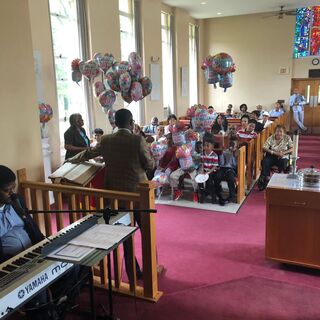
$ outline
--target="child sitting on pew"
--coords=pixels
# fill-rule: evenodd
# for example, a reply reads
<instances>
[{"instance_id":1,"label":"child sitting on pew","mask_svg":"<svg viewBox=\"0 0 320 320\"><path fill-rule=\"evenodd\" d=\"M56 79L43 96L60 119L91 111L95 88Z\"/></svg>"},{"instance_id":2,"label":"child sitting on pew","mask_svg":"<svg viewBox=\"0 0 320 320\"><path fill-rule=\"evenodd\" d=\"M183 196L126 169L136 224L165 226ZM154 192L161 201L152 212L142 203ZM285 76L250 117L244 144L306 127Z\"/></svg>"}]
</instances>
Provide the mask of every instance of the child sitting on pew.
<instances>
[{"instance_id":1,"label":"child sitting on pew","mask_svg":"<svg viewBox=\"0 0 320 320\"><path fill-rule=\"evenodd\" d=\"M199 202L202 203L204 202L206 195L211 194L211 201L213 204L216 203L216 197L218 197L220 205L224 205L224 201L221 195L221 191L219 185L216 181L217 173L219 169L219 162L218 155L214 151L214 141L212 136L211 140L207 135L204 141L204 151L201 157L201 166L200 173L209 174L209 179L204 183L206 184L200 183L199 186Z\"/></svg>"},{"instance_id":2,"label":"child sitting on pew","mask_svg":"<svg viewBox=\"0 0 320 320\"><path fill-rule=\"evenodd\" d=\"M257 138L257 134L255 131L255 125L256 121L254 120L249 120L247 125L245 128L243 127L239 130L237 131L237 135L239 138L246 139L253 139Z\"/></svg>"},{"instance_id":3,"label":"child sitting on pew","mask_svg":"<svg viewBox=\"0 0 320 320\"><path fill-rule=\"evenodd\" d=\"M236 197L236 186L237 168L238 146L238 140L230 140L228 149L224 150L222 154L219 159L220 170L216 174L216 181L219 186L222 181L226 181L228 185L229 193L228 199L224 199L226 203L231 202L237 202Z\"/></svg>"}]
</instances>

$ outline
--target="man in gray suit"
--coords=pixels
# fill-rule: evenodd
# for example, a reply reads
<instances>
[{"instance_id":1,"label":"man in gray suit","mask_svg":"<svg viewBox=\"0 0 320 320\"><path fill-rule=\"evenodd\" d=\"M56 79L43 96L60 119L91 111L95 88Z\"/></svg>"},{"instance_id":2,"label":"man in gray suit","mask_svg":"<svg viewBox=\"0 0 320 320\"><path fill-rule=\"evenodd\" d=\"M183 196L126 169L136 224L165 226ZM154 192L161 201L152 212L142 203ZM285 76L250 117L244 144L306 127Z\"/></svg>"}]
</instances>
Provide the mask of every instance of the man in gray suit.
<instances>
[{"instance_id":1,"label":"man in gray suit","mask_svg":"<svg viewBox=\"0 0 320 320\"><path fill-rule=\"evenodd\" d=\"M155 164L149 153L145 140L142 136L132 134L133 122L132 113L126 109L120 109L115 114L115 122L118 128L117 133L102 136L101 142L89 150L86 150L67 160L72 163L79 163L102 155L106 165L105 188L109 190L113 190L125 192L136 192L139 183L147 179L146 170L152 170ZM128 261L128 248L125 241L124 245L126 269L129 270L127 265ZM138 263L136 263L137 278L141 278L142 275ZM139 214L135 213L135 218L140 228L140 223Z\"/></svg>"}]
</instances>

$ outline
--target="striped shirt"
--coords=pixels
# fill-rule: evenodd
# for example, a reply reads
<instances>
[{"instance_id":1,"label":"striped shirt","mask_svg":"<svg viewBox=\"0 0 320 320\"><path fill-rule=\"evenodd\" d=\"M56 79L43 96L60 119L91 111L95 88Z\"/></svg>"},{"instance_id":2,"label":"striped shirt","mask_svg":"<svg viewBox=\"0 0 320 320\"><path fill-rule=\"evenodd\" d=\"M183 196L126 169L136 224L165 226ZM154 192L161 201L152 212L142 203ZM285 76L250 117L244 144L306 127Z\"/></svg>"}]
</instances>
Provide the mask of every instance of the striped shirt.
<instances>
[{"instance_id":1,"label":"striped shirt","mask_svg":"<svg viewBox=\"0 0 320 320\"><path fill-rule=\"evenodd\" d=\"M201 162L203 166L203 170L206 172L210 171L213 167L217 167L219 164L219 159L217 154L213 151L210 151L212 152L208 155L204 153L201 157Z\"/></svg>"},{"instance_id":2,"label":"striped shirt","mask_svg":"<svg viewBox=\"0 0 320 320\"><path fill-rule=\"evenodd\" d=\"M250 139L255 139L257 137L257 133L255 132L249 132L242 129L239 129L241 130L237 131L237 135L239 138Z\"/></svg>"}]
</instances>

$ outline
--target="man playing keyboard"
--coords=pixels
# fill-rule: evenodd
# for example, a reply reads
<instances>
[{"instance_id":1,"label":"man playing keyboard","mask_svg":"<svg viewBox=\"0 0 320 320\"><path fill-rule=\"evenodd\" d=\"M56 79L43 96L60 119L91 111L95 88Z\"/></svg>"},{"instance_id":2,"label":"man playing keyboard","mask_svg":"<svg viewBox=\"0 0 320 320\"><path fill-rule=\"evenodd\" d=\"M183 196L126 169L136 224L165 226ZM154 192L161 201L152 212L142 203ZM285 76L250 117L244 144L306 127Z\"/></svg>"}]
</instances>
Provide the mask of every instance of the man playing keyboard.
<instances>
[{"instance_id":1,"label":"man playing keyboard","mask_svg":"<svg viewBox=\"0 0 320 320\"><path fill-rule=\"evenodd\" d=\"M25 209L24 203L21 197L14 193L16 186L16 177L13 171L6 166L0 165L0 263L2 263L44 239L44 237L37 225ZM25 305L26 309L26 315L27 319L39 320L54 319L56 315L54 317L52 310L49 313L47 307L49 302L48 291L44 290L38 294ZM78 280L80 269L74 266L70 271L54 284L52 291L53 296L59 291L59 297L64 290L66 295L66 290L75 289L74 285Z\"/></svg>"}]
</instances>

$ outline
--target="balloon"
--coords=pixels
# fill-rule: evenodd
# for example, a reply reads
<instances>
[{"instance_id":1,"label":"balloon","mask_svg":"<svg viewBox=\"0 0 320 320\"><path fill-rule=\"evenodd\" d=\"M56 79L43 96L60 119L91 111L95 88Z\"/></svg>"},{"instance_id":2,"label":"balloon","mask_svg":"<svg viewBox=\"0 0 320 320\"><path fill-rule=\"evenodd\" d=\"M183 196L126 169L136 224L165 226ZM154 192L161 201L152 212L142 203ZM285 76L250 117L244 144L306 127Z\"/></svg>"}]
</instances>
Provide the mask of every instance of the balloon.
<instances>
[{"instance_id":1,"label":"balloon","mask_svg":"<svg viewBox=\"0 0 320 320\"><path fill-rule=\"evenodd\" d=\"M121 92L121 97L122 95L123 100L129 104L133 101L132 97L131 96L131 92L129 91L127 92Z\"/></svg>"},{"instance_id":2,"label":"balloon","mask_svg":"<svg viewBox=\"0 0 320 320\"><path fill-rule=\"evenodd\" d=\"M206 68L204 72L205 72L205 78L208 84L214 84L214 85L216 88L215 84L219 82L220 80L220 75L214 71L212 67L207 67L209 68Z\"/></svg>"},{"instance_id":3,"label":"balloon","mask_svg":"<svg viewBox=\"0 0 320 320\"><path fill-rule=\"evenodd\" d=\"M180 158L179 161L180 168L183 170L187 170L193 167L194 166L192 157L190 156L191 157L184 158Z\"/></svg>"},{"instance_id":4,"label":"balloon","mask_svg":"<svg viewBox=\"0 0 320 320\"><path fill-rule=\"evenodd\" d=\"M82 74L83 75L89 80L91 80L95 78L100 72L99 65L98 67L97 63L91 60L85 61L87 62L81 61L79 64L79 69Z\"/></svg>"},{"instance_id":5,"label":"balloon","mask_svg":"<svg viewBox=\"0 0 320 320\"><path fill-rule=\"evenodd\" d=\"M82 73L79 71L72 71L72 80L76 82L77 83L79 83L82 79Z\"/></svg>"},{"instance_id":6,"label":"balloon","mask_svg":"<svg viewBox=\"0 0 320 320\"><path fill-rule=\"evenodd\" d=\"M142 99L143 98L142 89L141 83L137 81L136 81L132 83L131 88L131 94L132 100L136 101L136 102Z\"/></svg>"},{"instance_id":7,"label":"balloon","mask_svg":"<svg viewBox=\"0 0 320 320\"><path fill-rule=\"evenodd\" d=\"M119 75L113 72L108 72L106 75L107 80L108 84L112 90L120 92L119 79Z\"/></svg>"},{"instance_id":8,"label":"balloon","mask_svg":"<svg viewBox=\"0 0 320 320\"><path fill-rule=\"evenodd\" d=\"M130 88L131 84L131 77L129 73L130 72L125 72L121 74L119 78L119 84L121 92L128 92Z\"/></svg>"},{"instance_id":9,"label":"balloon","mask_svg":"<svg viewBox=\"0 0 320 320\"><path fill-rule=\"evenodd\" d=\"M213 113L209 113L207 108L203 108L199 107L195 112L195 115L192 119L192 126L193 128L196 132L211 131L211 128L215 119L215 114Z\"/></svg>"},{"instance_id":10,"label":"balloon","mask_svg":"<svg viewBox=\"0 0 320 320\"><path fill-rule=\"evenodd\" d=\"M152 156L155 160L159 160L163 157L166 152L168 148L167 141L166 139L161 139L163 140L157 141L152 142L151 146L150 147L151 154Z\"/></svg>"},{"instance_id":11,"label":"balloon","mask_svg":"<svg viewBox=\"0 0 320 320\"><path fill-rule=\"evenodd\" d=\"M111 125L114 124L115 124L115 112L116 112L115 110L111 108L111 109L108 110L107 114L109 122Z\"/></svg>"},{"instance_id":12,"label":"balloon","mask_svg":"<svg viewBox=\"0 0 320 320\"><path fill-rule=\"evenodd\" d=\"M184 132L173 132L172 135L172 139L174 144L178 146L181 145L182 145L186 143L186 140Z\"/></svg>"},{"instance_id":13,"label":"balloon","mask_svg":"<svg viewBox=\"0 0 320 320\"><path fill-rule=\"evenodd\" d=\"M154 181L156 183L157 187L160 187L166 184L169 184L169 176L164 172L160 172L159 174L153 177L152 181Z\"/></svg>"},{"instance_id":14,"label":"balloon","mask_svg":"<svg viewBox=\"0 0 320 320\"><path fill-rule=\"evenodd\" d=\"M114 91L110 90L107 90L102 93L101 93L99 97L99 101L102 107L110 109L113 105L116 99L116 95L115 95Z\"/></svg>"},{"instance_id":15,"label":"balloon","mask_svg":"<svg viewBox=\"0 0 320 320\"><path fill-rule=\"evenodd\" d=\"M185 135L187 143L188 142L197 141L198 139L198 133L197 133L191 129L187 129L189 130L185 131Z\"/></svg>"},{"instance_id":16,"label":"balloon","mask_svg":"<svg viewBox=\"0 0 320 320\"><path fill-rule=\"evenodd\" d=\"M222 76L221 77L219 84L220 87L224 88L224 92L226 92L227 88L232 87L233 81L233 77L232 73L228 73Z\"/></svg>"},{"instance_id":17,"label":"balloon","mask_svg":"<svg viewBox=\"0 0 320 320\"><path fill-rule=\"evenodd\" d=\"M104 82L98 81L97 82L96 81L94 85L95 89L95 93L96 97L100 97L99 96L102 92L106 90L106 88L104 84L102 83Z\"/></svg>"},{"instance_id":18,"label":"balloon","mask_svg":"<svg viewBox=\"0 0 320 320\"><path fill-rule=\"evenodd\" d=\"M149 77L146 76L142 78L138 81L141 83L142 89L142 93L144 97L150 94L152 90L152 83Z\"/></svg>"},{"instance_id":19,"label":"balloon","mask_svg":"<svg viewBox=\"0 0 320 320\"><path fill-rule=\"evenodd\" d=\"M135 52L132 52L129 54L128 61L131 67L131 74L139 79L141 78L142 74L142 60L140 56Z\"/></svg>"},{"instance_id":20,"label":"balloon","mask_svg":"<svg viewBox=\"0 0 320 320\"><path fill-rule=\"evenodd\" d=\"M179 146L176 151L176 155L177 159L184 158L186 158L191 157L192 151L192 145L190 144L184 144L180 146Z\"/></svg>"},{"instance_id":21,"label":"balloon","mask_svg":"<svg viewBox=\"0 0 320 320\"><path fill-rule=\"evenodd\" d=\"M45 123L49 121L50 121L53 116L53 112L52 108L49 104L41 103L38 106L39 111L39 115L40 121L41 123Z\"/></svg>"},{"instance_id":22,"label":"balloon","mask_svg":"<svg viewBox=\"0 0 320 320\"><path fill-rule=\"evenodd\" d=\"M115 60L112 54L108 53L106 53L103 55L100 53L96 53L93 58L93 60L97 62L98 65L103 72L105 72L112 66L115 61Z\"/></svg>"},{"instance_id":23,"label":"balloon","mask_svg":"<svg viewBox=\"0 0 320 320\"><path fill-rule=\"evenodd\" d=\"M121 61L121 62L116 64L115 67L116 73L120 76L122 73L129 72L130 68L130 66L128 62L126 61Z\"/></svg>"}]
</instances>

